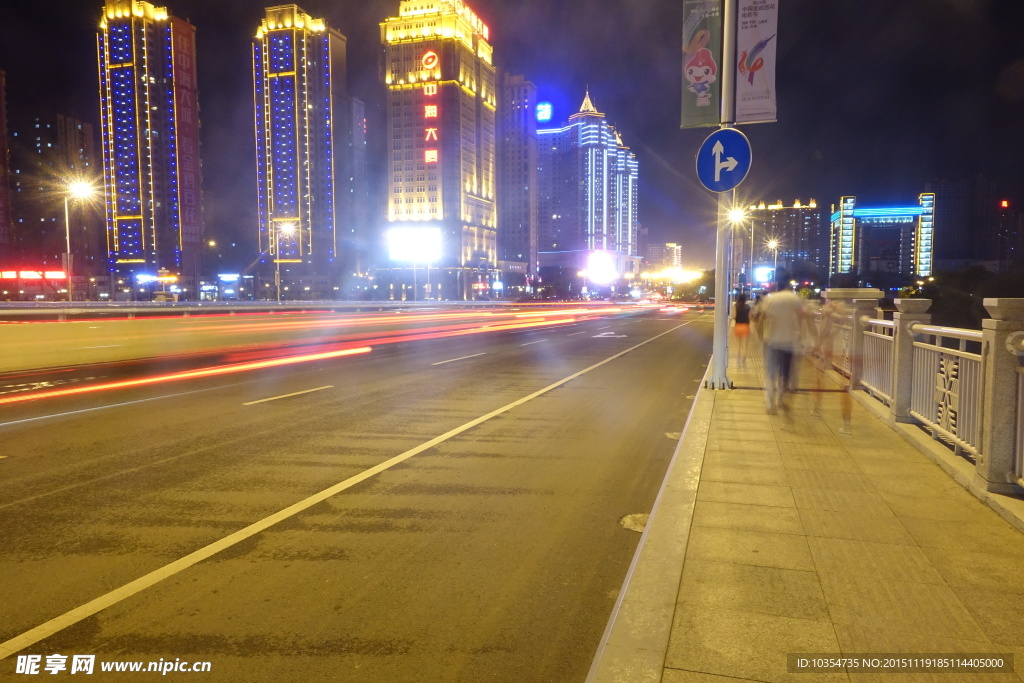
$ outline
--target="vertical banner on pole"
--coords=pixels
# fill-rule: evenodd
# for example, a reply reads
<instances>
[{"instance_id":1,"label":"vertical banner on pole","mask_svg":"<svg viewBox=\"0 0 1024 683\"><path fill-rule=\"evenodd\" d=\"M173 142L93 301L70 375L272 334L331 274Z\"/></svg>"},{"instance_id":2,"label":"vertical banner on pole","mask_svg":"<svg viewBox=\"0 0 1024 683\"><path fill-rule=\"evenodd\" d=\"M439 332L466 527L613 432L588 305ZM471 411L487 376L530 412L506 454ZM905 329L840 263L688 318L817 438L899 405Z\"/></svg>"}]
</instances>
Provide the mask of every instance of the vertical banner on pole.
<instances>
[{"instance_id":1,"label":"vertical banner on pole","mask_svg":"<svg viewBox=\"0 0 1024 683\"><path fill-rule=\"evenodd\" d=\"M776 121L776 91L775 84L777 25L777 0L739 0L736 49L737 60L736 89L736 123L759 123Z\"/></svg>"},{"instance_id":2,"label":"vertical banner on pole","mask_svg":"<svg viewBox=\"0 0 1024 683\"><path fill-rule=\"evenodd\" d=\"M683 86L681 128L688 128L721 125L721 114L722 18L722 0L683 0Z\"/></svg>"}]
</instances>

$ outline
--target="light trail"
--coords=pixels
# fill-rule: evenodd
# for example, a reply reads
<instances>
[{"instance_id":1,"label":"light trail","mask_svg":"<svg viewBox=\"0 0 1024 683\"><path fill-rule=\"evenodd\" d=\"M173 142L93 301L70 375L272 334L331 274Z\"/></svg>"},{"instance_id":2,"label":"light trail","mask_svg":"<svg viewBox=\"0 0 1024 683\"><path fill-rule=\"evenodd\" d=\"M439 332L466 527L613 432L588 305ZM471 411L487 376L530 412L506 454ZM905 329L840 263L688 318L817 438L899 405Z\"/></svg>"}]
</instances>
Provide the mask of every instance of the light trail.
<instances>
[{"instance_id":1,"label":"light trail","mask_svg":"<svg viewBox=\"0 0 1024 683\"><path fill-rule=\"evenodd\" d=\"M366 353L373 350L369 347L343 349L233 365L219 366L152 377L93 385L81 386L65 389L41 392L34 394L22 394L0 399L0 405L36 400L125 388L222 375L293 364Z\"/></svg>"}]
</instances>

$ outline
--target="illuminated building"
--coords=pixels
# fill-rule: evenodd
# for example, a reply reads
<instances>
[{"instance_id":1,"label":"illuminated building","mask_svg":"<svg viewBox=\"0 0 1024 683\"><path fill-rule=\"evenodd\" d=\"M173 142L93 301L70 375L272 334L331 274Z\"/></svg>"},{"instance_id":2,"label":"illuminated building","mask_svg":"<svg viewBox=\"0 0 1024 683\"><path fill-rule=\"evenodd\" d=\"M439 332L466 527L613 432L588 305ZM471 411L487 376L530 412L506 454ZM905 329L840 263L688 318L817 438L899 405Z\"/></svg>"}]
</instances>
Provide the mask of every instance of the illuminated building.
<instances>
[{"instance_id":1,"label":"illuminated building","mask_svg":"<svg viewBox=\"0 0 1024 683\"><path fill-rule=\"evenodd\" d=\"M661 269L682 268L682 249L681 245L674 243L664 243L666 244L648 245L646 252L647 254L646 259L648 267L655 269Z\"/></svg>"},{"instance_id":2,"label":"illuminated building","mask_svg":"<svg viewBox=\"0 0 1024 683\"><path fill-rule=\"evenodd\" d=\"M567 126L538 130L538 182L539 186L538 221L540 260L542 267L565 269L586 269L590 254L601 252L613 255L619 275L633 270L638 259L638 163L636 157L623 142L618 132L593 105L588 92L579 112L570 116Z\"/></svg>"},{"instance_id":3,"label":"illuminated building","mask_svg":"<svg viewBox=\"0 0 1024 683\"><path fill-rule=\"evenodd\" d=\"M13 239L13 226L11 213L10 176L10 161L8 149L8 132L6 102L6 77L4 71L0 70L0 256L7 257L11 254Z\"/></svg>"},{"instance_id":4,"label":"illuminated building","mask_svg":"<svg viewBox=\"0 0 1024 683\"><path fill-rule=\"evenodd\" d=\"M832 206L830 242L829 274L858 274L862 279L875 274L886 274L904 276L932 276L933 272L935 199L934 193L921 193L916 206L858 207L855 196L842 197L839 206Z\"/></svg>"},{"instance_id":5,"label":"illuminated building","mask_svg":"<svg viewBox=\"0 0 1024 683\"><path fill-rule=\"evenodd\" d=\"M355 179L365 180L365 172L355 169L358 146L361 160L365 154L365 123L361 103L350 99L347 94L346 37L319 18L313 18L296 5L269 6L253 41L253 53L259 225L259 243L262 263L272 263L288 276L326 286L333 275L342 278L358 267L356 252ZM363 134L357 139L352 136L354 129Z\"/></svg>"},{"instance_id":6,"label":"illuminated building","mask_svg":"<svg viewBox=\"0 0 1024 683\"><path fill-rule=\"evenodd\" d=\"M806 205L797 199L792 205L783 204L780 200L773 204L762 202L750 206L746 211L745 221L753 221L754 232L753 261L755 265L777 265L780 272L793 270L806 271L820 270L823 274L827 265L827 244L824 209L818 207L812 198ZM738 231L735 236L736 241L742 248L736 249L744 264L750 257L749 223L745 222ZM773 241L778 246L774 250L767 245Z\"/></svg>"},{"instance_id":7,"label":"illuminated building","mask_svg":"<svg viewBox=\"0 0 1024 683\"><path fill-rule=\"evenodd\" d=\"M73 201L69 203L68 226L65 225L64 200L69 182L78 181L95 182L100 172L93 124L60 114L30 116L20 120L16 117L11 126L11 210L13 218L12 255L22 265L38 266L51 271L63 269L63 260L69 232L75 273L79 275L98 275L107 272L106 238L102 219L95 210L100 201ZM15 265L12 261L5 259L0 265Z\"/></svg>"},{"instance_id":8,"label":"illuminated building","mask_svg":"<svg viewBox=\"0 0 1024 683\"><path fill-rule=\"evenodd\" d=\"M141 0L107 0L98 32L98 48L106 230L110 265L119 272L154 275L161 267L175 273L196 274L203 234L199 132L195 54L195 28L185 20L169 15L167 9Z\"/></svg>"},{"instance_id":9,"label":"illuminated building","mask_svg":"<svg viewBox=\"0 0 1024 683\"><path fill-rule=\"evenodd\" d=\"M388 157L386 222L390 228L422 228L425 234L440 234L437 262L417 264L437 267L435 282L426 296L446 298L465 298L474 293L485 294L492 284L498 260L497 223L495 205L495 126L497 95L488 26L461 0L401 0L397 17L390 17L379 25L384 49L382 70L387 93L387 123ZM406 286L415 280L417 263L397 259L393 251L391 262Z\"/></svg>"},{"instance_id":10,"label":"illuminated building","mask_svg":"<svg viewBox=\"0 0 1024 683\"><path fill-rule=\"evenodd\" d=\"M504 279L514 264L520 264L527 278L536 274L538 245L537 236L537 145L536 86L520 75L501 74L501 95L498 102L498 172L497 176L498 236L499 257ZM523 277L522 284L528 284Z\"/></svg>"}]
</instances>

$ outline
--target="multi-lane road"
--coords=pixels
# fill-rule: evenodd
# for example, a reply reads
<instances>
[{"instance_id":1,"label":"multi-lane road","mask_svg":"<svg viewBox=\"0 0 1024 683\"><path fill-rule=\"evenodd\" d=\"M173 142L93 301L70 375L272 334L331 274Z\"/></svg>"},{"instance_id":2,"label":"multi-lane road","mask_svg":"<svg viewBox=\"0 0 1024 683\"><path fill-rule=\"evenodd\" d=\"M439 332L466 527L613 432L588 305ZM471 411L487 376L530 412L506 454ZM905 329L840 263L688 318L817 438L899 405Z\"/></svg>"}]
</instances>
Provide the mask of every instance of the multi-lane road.
<instances>
[{"instance_id":1,"label":"multi-lane road","mask_svg":"<svg viewBox=\"0 0 1024 683\"><path fill-rule=\"evenodd\" d=\"M649 308L532 321L536 326L491 325L485 333L458 322L459 334L444 335L445 322L416 323L417 335L402 337L395 324L376 332L372 322L351 335L335 330L344 343L175 365L173 373L249 362L248 371L200 373L157 382L141 381L159 371L147 365L92 367L58 373L28 391L0 393L0 397L54 394L0 405L0 679L37 660L42 675L49 655L65 655L68 676L74 655L95 655L95 676L129 681L131 674L103 674L102 662L208 663L209 671L189 678L223 681L583 681L640 537L635 516L649 513L708 361L711 345L711 315ZM61 395L53 389L115 384L103 390ZM303 361L257 368L264 360L290 356Z\"/></svg>"}]
</instances>

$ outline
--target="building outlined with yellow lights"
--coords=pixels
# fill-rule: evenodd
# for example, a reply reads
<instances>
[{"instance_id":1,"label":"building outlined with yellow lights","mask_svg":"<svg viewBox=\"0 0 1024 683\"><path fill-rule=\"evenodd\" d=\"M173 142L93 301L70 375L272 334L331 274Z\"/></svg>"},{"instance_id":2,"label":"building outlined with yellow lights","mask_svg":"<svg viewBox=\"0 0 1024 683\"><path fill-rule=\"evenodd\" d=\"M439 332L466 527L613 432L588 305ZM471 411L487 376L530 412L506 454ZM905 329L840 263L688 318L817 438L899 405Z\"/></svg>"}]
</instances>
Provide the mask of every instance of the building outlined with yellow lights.
<instances>
[{"instance_id":1,"label":"building outlined with yellow lights","mask_svg":"<svg viewBox=\"0 0 1024 683\"><path fill-rule=\"evenodd\" d=\"M192 274L198 269L198 256L203 236L201 172L195 53L195 28L184 20L169 15L167 9L141 0L107 0L97 34L107 247L111 270L153 275L160 268Z\"/></svg>"},{"instance_id":2,"label":"building outlined with yellow lights","mask_svg":"<svg viewBox=\"0 0 1024 683\"><path fill-rule=\"evenodd\" d=\"M353 197L349 187L356 173L353 167L352 121L356 107L347 92L346 37L319 18L312 17L295 4L268 7L253 39L253 64L258 196L258 233L261 262L274 264L289 275L319 275L339 277L352 270L354 261Z\"/></svg>"},{"instance_id":3,"label":"building outlined with yellow lights","mask_svg":"<svg viewBox=\"0 0 1024 683\"><path fill-rule=\"evenodd\" d=\"M475 291L488 289L498 262L495 196L496 168L495 114L497 101L496 78L488 27L463 0L401 0L398 15L380 23L383 52L383 77L387 92L386 135L387 139L386 226L403 229L419 227L440 232L439 260L429 265L441 269L432 297L465 298ZM392 263L401 267L416 264Z\"/></svg>"}]
</instances>

